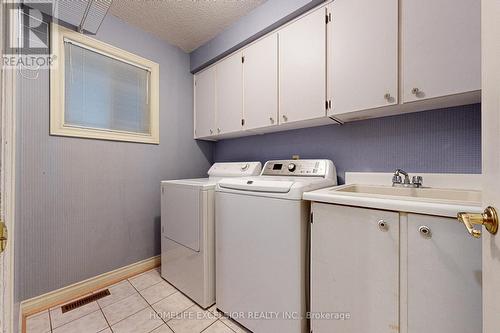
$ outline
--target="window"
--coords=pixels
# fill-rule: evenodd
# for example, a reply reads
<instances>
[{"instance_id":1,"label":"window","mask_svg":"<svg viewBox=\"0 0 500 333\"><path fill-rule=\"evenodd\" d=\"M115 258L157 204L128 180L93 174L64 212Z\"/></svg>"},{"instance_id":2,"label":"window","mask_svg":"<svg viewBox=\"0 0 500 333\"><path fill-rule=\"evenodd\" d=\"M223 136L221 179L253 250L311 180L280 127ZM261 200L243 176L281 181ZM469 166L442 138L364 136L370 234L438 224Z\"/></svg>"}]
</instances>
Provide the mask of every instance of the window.
<instances>
[{"instance_id":1,"label":"window","mask_svg":"<svg viewBox=\"0 0 500 333\"><path fill-rule=\"evenodd\" d=\"M159 66L155 63L81 34L53 24L52 31L52 53L57 57L51 69L51 109L50 134L56 135L159 144Z\"/></svg>"}]
</instances>

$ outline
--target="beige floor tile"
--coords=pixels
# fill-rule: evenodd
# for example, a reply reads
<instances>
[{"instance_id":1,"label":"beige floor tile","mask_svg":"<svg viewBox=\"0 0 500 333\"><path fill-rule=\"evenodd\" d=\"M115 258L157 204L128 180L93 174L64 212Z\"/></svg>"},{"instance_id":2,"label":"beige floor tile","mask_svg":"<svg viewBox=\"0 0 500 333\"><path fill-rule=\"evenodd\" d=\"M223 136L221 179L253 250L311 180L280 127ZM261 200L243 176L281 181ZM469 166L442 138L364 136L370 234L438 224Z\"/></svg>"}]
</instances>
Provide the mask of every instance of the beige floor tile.
<instances>
[{"instance_id":1,"label":"beige floor tile","mask_svg":"<svg viewBox=\"0 0 500 333\"><path fill-rule=\"evenodd\" d=\"M124 280L108 288L110 292L110 295L100 299L97 301L101 307L105 307L130 296L137 293L134 287L126 280Z\"/></svg>"},{"instance_id":2,"label":"beige floor tile","mask_svg":"<svg viewBox=\"0 0 500 333\"><path fill-rule=\"evenodd\" d=\"M151 333L175 333L165 324L163 324L163 325L152 331Z\"/></svg>"},{"instance_id":3,"label":"beige floor tile","mask_svg":"<svg viewBox=\"0 0 500 333\"><path fill-rule=\"evenodd\" d=\"M114 333L145 333L150 332L155 329L161 326L163 322L157 315L154 310L150 307L145 309L119 322L111 327L111 328Z\"/></svg>"},{"instance_id":4,"label":"beige floor tile","mask_svg":"<svg viewBox=\"0 0 500 333\"><path fill-rule=\"evenodd\" d=\"M137 293L133 295L121 300L106 307L102 308L102 310L109 324L112 325L147 307L148 307L148 303Z\"/></svg>"},{"instance_id":5,"label":"beige floor tile","mask_svg":"<svg viewBox=\"0 0 500 333\"><path fill-rule=\"evenodd\" d=\"M98 310L76 320L70 322L64 325L57 328L52 332L56 333L94 333L99 332L103 330L108 327L108 325L101 311Z\"/></svg>"},{"instance_id":6,"label":"beige floor tile","mask_svg":"<svg viewBox=\"0 0 500 333\"><path fill-rule=\"evenodd\" d=\"M225 325L222 321L219 320L215 322L205 330L204 329L203 333L235 333L229 327Z\"/></svg>"},{"instance_id":7,"label":"beige floor tile","mask_svg":"<svg viewBox=\"0 0 500 333\"><path fill-rule=\"evenodd\" d=\"M174 293L177 291L172 285L165 281L162 281L145 289L139 292L146 300L149 304L153 304Z\"/></svg>"},{"instance_id":8,"label":"beige floor tile","mask_svg":"<svg viewBox=\"0 0 500 333\"><path fill-rule=\"evenodd\" d=\"M140 291L145 289L153 285L162 281L163 281L158 270L156 269L152 269L154 270L151 270L131 278L129 278L130 283L138 290Z\"/></svg>"},{"instance_id":9,"label":"beige floor tile","mask_svg":"<svg viewBox=\"0 0 500 333\"><path fill-rule=\"evenodd\" d=\"M109 328L107 328L103 330L98 332L99 333L112 333L111 329Z\"/></svg>"},{"instance_id":10,"label":"beige floor tile","mask_svg":"<svg viewBox=\"0 0 500 333\"><path fill-rule=\"evenodd\" d=\"M44 312L37 314L31 316L27 318L26 323L26 332L29 333L43 333L50 332L51 330L49 315L49 311L44 311Z\"/></svg>"},{"instance_id":11,"label":"beige floor tile","mask_svg":"<svg viewBox=\"0 0 500 333\"><path fill-rule=\"evenodd\" d=\"M63 313L61 307L57 307L50 310L50 317L53 329L61 326L67 323L71 322L100 309L97 302L92 302L85 305L67 312Z\"/></svg>"},{"instance_id":12,"label":"beige floor tile","mask_svg":"<svg viewBox=\"0 0 500 333\"><path fill-rule=\"evenodd\" d=\"M194 303L188 298L179 292L177 292L164 299L152 305L154 309L163 320L167 321L173 317L194 305Z\"/></svg>"},{"instance_id":13,"label":"beige floor tile","mask_svg":"<svg viewBox=\"0 0 500 333\"><path fill-rule=\"evenodd\" d=\"M214 305L207 309L209 311L215 314L219 313L218 312L216 308L216 304L214 304Z\"/></svg>"},{"instance_id":14,"label":"beige floor tile","mask_svg":"<svg viewBox=\"0 0 500 333\"><path fill-rule=\"evenodd\" d=\"M201 309L199 306L195 305L190 308L172 319L167 323L170 328L176 333L199 333L201 332L212 324L217 320L216 316L211 312Z\"/></svg>"},{"instance_id":15,"label":"beige floor tile","mask_svg":"<svg viewBox=\"0 0 500 333\"><path fill-rule=\"evenodd\" d=\"M241 325L229 318L223 316L220 318L220 322L221 321L232 330L237 333L251 333L250 331L243 327Z\"/></svg>"}]
</instances>

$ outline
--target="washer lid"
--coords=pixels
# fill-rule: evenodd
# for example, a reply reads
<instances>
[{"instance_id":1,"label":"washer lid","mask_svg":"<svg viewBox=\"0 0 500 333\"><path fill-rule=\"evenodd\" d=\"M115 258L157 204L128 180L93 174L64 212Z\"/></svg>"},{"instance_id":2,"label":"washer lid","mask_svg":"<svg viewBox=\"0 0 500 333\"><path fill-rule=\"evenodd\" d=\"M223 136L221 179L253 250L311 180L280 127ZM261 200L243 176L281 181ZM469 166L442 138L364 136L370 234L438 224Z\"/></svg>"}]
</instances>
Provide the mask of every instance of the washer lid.
<instances>
[{"instance_id":1,"label":"washer lid","mask_svg":"<svg viewBox=\"0 0 500 333\"><path fill-rule=\"evenodd\" d=\"M186 179L174 180L162 181L161 184L162 187L168 186L171 187L175 186L176 187L187 187L195 189L196 188L200 190L205 190L214 189L218 179L202 178L198 178L194 179Z\"/></svg>"},{"instance_id":2,"label":"washer lid","mask_svg":"<svg viewBox=\"0 0 500 333\"><path fill-rule=\"evenodd\" d=\"M221 180L218 184L220 188L224 188L229 189L245 191L261 192L274 193L288 193L294 184L294 181L270 180L259 179L260 177L250 179L246 178L225 179Z\"/></svg>"}]
</instances>

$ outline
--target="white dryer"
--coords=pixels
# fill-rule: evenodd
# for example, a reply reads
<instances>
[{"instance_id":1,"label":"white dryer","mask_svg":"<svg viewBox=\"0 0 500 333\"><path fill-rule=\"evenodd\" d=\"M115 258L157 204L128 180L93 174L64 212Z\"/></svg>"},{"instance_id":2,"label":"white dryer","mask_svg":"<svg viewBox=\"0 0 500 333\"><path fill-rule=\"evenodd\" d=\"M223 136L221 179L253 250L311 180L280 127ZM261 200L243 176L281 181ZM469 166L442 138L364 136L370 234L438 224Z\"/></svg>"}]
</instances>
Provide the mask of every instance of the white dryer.
<instances>
[{"instance_id":1,"label":"white dryer","mask_svg":"<svg viewBox=\"0 0 500 333\"><path fill-rule=\"evenodd\" d=\"M336 168L330 160L284 160L280 161L268 161L265 165L261 176L232 179L224 179L218 182L216 193L216 307L255 333L306 333L308 328L306 316L307 306L309 256L308 251L310 202L302 200L302 192L336 185Z\"/></svg>"},{"instance_id":2,"label":"white dryer","mask_svg":"<svg viewBox=\"0 0 500 333\"><path fill-rule=\"evenodd\" d=\"M261 168L261 162L244 162L240 163L215 163L208 171L209 178L175 180L161 181L161 276L203 308L207 308L215 303L215 264L214 253L215 249L214 240L215 235L214 224L214 190L217 181L224 177L240 177L260 174Z\"/></svg>"}]
</instances>

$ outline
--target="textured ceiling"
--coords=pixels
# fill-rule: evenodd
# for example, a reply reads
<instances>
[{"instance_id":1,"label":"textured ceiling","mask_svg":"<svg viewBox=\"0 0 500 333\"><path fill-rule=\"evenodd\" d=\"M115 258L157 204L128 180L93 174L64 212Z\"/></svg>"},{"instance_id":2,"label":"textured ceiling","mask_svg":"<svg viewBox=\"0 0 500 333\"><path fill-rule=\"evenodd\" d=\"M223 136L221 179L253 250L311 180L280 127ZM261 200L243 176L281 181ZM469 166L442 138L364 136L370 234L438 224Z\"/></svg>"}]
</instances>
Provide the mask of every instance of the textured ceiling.
<instances>
[{"instance_id":1,"label":"textured ceiling","mask_svg":"<svg viewBox=\"0 0 500 333\"><path fill-rule=\"evenodd\" d=\"M110 13L133 25L153 34L166 41L179 47L186 52L192 51L214 37L235 21L267 0L113 0Z\"/></svg>"}]
</instances>

